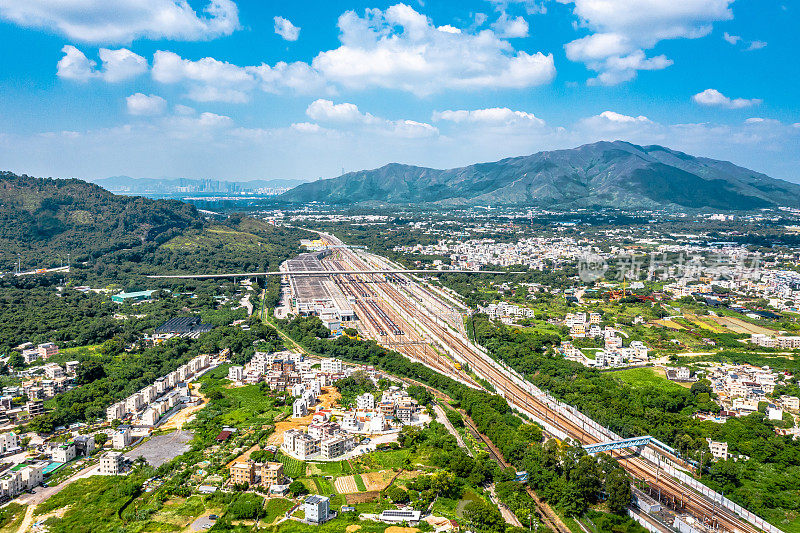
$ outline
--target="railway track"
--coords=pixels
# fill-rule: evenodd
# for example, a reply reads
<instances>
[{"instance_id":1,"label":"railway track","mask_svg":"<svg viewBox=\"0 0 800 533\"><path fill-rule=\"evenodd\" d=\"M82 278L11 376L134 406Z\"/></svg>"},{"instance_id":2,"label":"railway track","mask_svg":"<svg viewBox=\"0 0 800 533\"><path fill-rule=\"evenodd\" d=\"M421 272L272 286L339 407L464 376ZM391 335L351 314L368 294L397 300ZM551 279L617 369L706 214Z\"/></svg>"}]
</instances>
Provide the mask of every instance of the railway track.
<instances>
[{"instance_id":1,"label":"railway track","mask_svg":"<svg viewBox=\"0 0 800 533\"><path fill-rule=\"evenodd\" d=\"M470 366L473 371L493 385L498 392L512 405L559 429L566 435L584 445L600 442L594 430L577 423L550 406L541 398L522 387L507 373L499 369L496 362L426 313L420 311L416 303L426 297L435 303L439 299L421 287L417 287L427 296L420 295L418 291L401 291L383 278L376 281L372 292L377 295L382 292L387 303L419 321L435 340ZM621 465L636 478L646 480L654 488L660 491L662 498L678 510L692 515L711 528L739 533L757 533L762 530L745 520L729 509L709 499L692 488L678 481L654 464L640 456L618 457ZM363 270L377 268L360 259L351 249L341 249L341 256L349 268ZM431 355L417 349L399 351L413 359L422 361L435 369L442 366Z\"/></svg>"}]
</instances>

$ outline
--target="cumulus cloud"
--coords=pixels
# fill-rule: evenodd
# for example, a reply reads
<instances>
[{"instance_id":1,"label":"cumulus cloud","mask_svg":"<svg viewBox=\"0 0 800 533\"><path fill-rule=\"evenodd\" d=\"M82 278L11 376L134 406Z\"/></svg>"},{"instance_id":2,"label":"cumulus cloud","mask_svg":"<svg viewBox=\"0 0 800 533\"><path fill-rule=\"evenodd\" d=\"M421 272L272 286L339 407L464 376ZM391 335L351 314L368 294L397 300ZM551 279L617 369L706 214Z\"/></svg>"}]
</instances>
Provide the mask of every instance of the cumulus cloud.
<instances>
[{"instance_id":1,"label":"cumulus cloud","mask_svg":"<svg viewBox=\"0 0 800 533\"><path fill-rule=\"evenodd\" d=\"M545 121L537 117L531 113L520 111L515 111L505 107L501 108L492 108L469 110L453 110L437 111L433 113L433 121L448 121L456 123L467 123L493 125L523 124L537 126L545 126Z\"/></svg>"},{"instance_id":2,"label":"cumulus cloud","mask_svg":"<svg viewBox=\"0 0 800 533\"><path fill-rule=\"evenodd\" d=\"M495 31L485 30L475 32L462 29L457 33L452 26L445 31L408 5L398 4L384 10L368 8L363 17L351 10L340 16L338 23L341 44L339 48L322 52L313 59L312 66L328 80L352 89L379 88L399 89L419 95L426 95L448 89L523 88L549 83L556 73L552 55L517 51Z\"/></svg>"},{"instance_id":3,"label":"cumulus cloud","mask_svg":"<svg viewBox=\"0 0 800 533\"><path fill-rule=\"evenodd\" d=\"M101 69L96 69L96 62L87 58L85 54L72 45L67 45L62 48L64 55L57 65L57 74L60 78L83 82L97 78L113 83L130 79L147 71L148 64L146 59L125 48L114 50L102 48L98 52L102 65Z\"/></svg>"},{"instance_id":4,"label":"cumulus cloud","mask_svg":"<svg viewBox=\"0 0 800 533\"><path fill-rule=\"evenodd\" d=\"M693 39L705 36L711 31L713 22L733 18L729 7L733 0L685 0L678 2L671 0L587 0L557 0L565 4L574 4L574 13L579 17L581 24L592 32L587 36L574 40L564 46L569 60L585 63L587 67L599 73L598 77L593 79L593 83L612 85L633 79L639 70L660 70L671 65L673 61L663 56L647 57L644 51L652 48L661 40L681 38Z\"/></svg>"},{"instance_id":5,"label":"cumulus cloud","mask_svg":"<svg viewBox=\"0 0 800 533\"><path fill-rule=\"evenodd\" d=\"M314 121L344 129L353 129L373 132L385 135L406 138L432 137L438 134L438 129L429 124L406 119L398 120L390 120L367 113L361 112L355 104L349 103L343 103L337 104L330 100L319 99L309 104L305 114ZM310 132L310 124L304 127Z\"/></svg>"},{"instance_id":6,"label":"cumulus cloud","mask_svg":"<svg viewBox=\"0 0 800 533\"><path fill-rule=\"evenodd\" d=\"M277 35L288 41L297 41L299 34L301 28L294 25L292 22L285 18L280 16L274 16L274 30Z\"/></svg>"},{"instance_id":7,"label":"cumulus cloud","mask_svg":"<svg viewBox=\"0 0 800 533\"><path fill-rule=\"evenodd\" d=\"M739 109L753 106L761 103L761 99L752 99L738 98L732 99L726 96L719 91L711 88L696 94L692 97L695 102L701 105L708 106L717 106L732 109Z\"/></svg>"},{"instance_id":8,"label":"cumulus cloud","mask_svg":"<svg viewBox=\"0 0 800 533\"><path fill-rule=\"evenodd\" d=\"M167 84L186 83L189 88L188 96L192 99L203 102L218 101L234 103L247 102L253 89L258 88L266 92L276 93L289 89L300 93L319 92L324 91L325 84L321 77L305 63L300 62L290 63L280 62L273 66L263 64L256 66L240 66L208 57L193 61L168 51L157 51L154 56L152 74L154 80Z\"/></svg>"},{"instance_id":9,"label":"cumulus cloud","mask_svg":"<svg viewBox=\"0 0 800 533\"><path fill-rule=\"evenodd\" d=\"M159 96L155 95L146 95L142 93L136 93L126 98L127 109L129 114L134 115L158 115L163 114L167 106L166 100Z\"/></svg>"},{"instance_id":10,"label":"cumulus cloud","mask_svg":"<svg viewBox=\"0 0 800 533\"><path fill-rule=\"evenodd\" d=\"M506 12L503 12L495 23L492 24L492 28L496 31L499 36L505 38L516 38L527 37L529 29L528 23L521 15L514 18L509 17Z\"/></svg>"},{"instance_id":11,"label":"cumulus cloud","mask_svg":"<svg viewBox=\"0 0 800 533\"><path fill-rule=\"evenodd\" d=\"M209 0L200 15L190 6L187 0L115 0L111 6L107 0L0 0L0 17L24 27L44 28L64 35L76 41L95 43L126 43L138 39L204 40L230 34L239 27L238 8L232 0Z\"/></svg>"},{"instance_id":12,"label":"cumulus cloud","mask_svg":"<svg viewBox=\"0 0 800 533\"><path fill-rule=\"evenodd\" d=\"M362 17L351 11L344 13L338 20L341 47L321 52L310 63L300 62L240 66L208 57L197 60L186 59L173 52L160 50L154 55L152 74L156 81L169 84L182 83L188 85L188 97L198 101L246 102L255 88L272 93L289 91L302 94L334 95L338 86L353 89L386 88L402 90L422 96L450 89L473 90L477 89L524 88L547 83L555 76L554 56L516 50L496 32L488 29L476 32L447 25L437 27L426 17L405 4L398 4L383 10L369 8ZM524 18L508 20L504 32L522 36Z\"/></svg>"},{"instance_id":13,"label":"cumulus cloud","mask_svg":"<svg viewBox=\"0 0 800 533\"><path fill-rule=\"evenodd\" d=\"M723 39L730 44L735 46L741 43L744 51L751 51L758 50L762 49L766 47L768 43L758 40L748 42L744 40L741 36L729 34L728 32L723 32Z\"/></svg>"}]
</instances>

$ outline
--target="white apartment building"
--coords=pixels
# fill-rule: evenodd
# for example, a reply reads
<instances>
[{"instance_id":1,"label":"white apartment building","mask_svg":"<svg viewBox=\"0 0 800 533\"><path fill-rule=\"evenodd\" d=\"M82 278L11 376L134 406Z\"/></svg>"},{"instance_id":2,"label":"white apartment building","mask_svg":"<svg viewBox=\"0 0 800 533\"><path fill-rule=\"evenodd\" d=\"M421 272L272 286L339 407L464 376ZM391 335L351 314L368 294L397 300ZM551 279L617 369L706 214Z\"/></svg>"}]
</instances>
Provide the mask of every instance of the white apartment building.
<instances>
[{"instance_id":1,"label":"white apartment building","mask_svg":"<svg viewBox=\"0 0 800 533\"><path fill-rule=\"evenodd\" d=\"M326 358L321 360L321 370L326 373L333 374L338 374L342 373L343 369L342 361L334 358Z\"/></svg>"},{"instance_id":2,"label":"white apartment building","mask_svg":"<svg viewBox=\"0 0 800 533\"><path fill-rule=\"evenodd\" d=\"M228 371L228 380L235 382L240 382L243 380L244 372L244 368L241 366L231 366Z\"/></svg>"},{"instance_id":3,"label":"white apartment building","mask_svg":"<svg viewBox=\"0 0 800 533\"><path fill-rule=\"evenodd\" d=\"M375 408L375 399L373 394L367 392L363 394L356 397L356 406L357 410L370 410Z\"/></svg>"},{"instance_id":4,"label":"white apartment building","mask_svg":"<svg viewBox=\"0 0 800 533\"><path fill-rule=\"evenodd\" d=\"M120 475L123 470L123 464L124 458L122 452L111 451L106 453L101 457L100 466L100 473L103 475Z\"/></svg>"},{"instance_id":5,"label":"white apartment building","mask_svg":"<svg viewBox=\"0 0 800 533\"><path fill-rule=\"evenodd\" d=\"M7 432L5 433L0 433L0 454L3 455L20 451L19 441L18 437L15 433L11 432Z\"/></svg>"},{"instance_id":6,"label":"white apartment building","mask_svg":"<svg viewBox=\"0 0 800 533\"><path fill-rule=\"evenodd\" d=\"M725 460L729 458L728 450L728 446L727 442L720 442L714 441L709 438L706 438L710 450L714 458L720 460Z\"/></svg>"},{"instance_id":7,"label":"white apartment building","mask_svg":"<svg viewBox=\"0 0 800 533\"><path fill-rule=\"evenodd\" d=\"M51 457L54 462L66 463L72 460L76 457L76 450L75 443L71 441L60 445L52 449L52 453Z\"/></svg>"},{"instance_id":8,"label":"white apartment building","mask_svg":"<svg viewBox=\"0 0 800 533\"><path fill-rule=\"evenodd\" d=\"M130 445L131 441L131 436L129 427L120 427L117 431L112 434L112 448L117 449L121 449L125 448Z\"/></svg>"}]
</instances>

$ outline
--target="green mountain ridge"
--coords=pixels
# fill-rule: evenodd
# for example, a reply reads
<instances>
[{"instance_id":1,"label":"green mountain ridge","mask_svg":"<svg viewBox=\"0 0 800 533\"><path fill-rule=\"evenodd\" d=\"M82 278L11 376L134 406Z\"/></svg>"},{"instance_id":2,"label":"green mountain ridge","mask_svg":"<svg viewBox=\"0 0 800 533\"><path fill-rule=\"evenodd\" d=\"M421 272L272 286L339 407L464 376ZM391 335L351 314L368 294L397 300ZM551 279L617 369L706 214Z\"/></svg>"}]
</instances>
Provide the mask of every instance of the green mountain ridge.
<instances>
[{"instance_id":1,"label":"green mountain ridge","mask_svg":"<svg viewBox=\"0 0 800 533\"><path fill-rule=\"evenodd\" d=\"M641 146L622 141L602 141L572 149L541 152L532 155L444 170L392 163L376 169L348 173L336 178L305 183L281 195L282 200L297 202L321 201L333 204L381 203L392 204L430 204L443 206L480 205L532 206L553 208L594 207L655 208L671 206L695 209L750 210L778 206L800 207L800 185L776 179L725 161L693 156L657 145Z\"/></svg>"}]
</instances>

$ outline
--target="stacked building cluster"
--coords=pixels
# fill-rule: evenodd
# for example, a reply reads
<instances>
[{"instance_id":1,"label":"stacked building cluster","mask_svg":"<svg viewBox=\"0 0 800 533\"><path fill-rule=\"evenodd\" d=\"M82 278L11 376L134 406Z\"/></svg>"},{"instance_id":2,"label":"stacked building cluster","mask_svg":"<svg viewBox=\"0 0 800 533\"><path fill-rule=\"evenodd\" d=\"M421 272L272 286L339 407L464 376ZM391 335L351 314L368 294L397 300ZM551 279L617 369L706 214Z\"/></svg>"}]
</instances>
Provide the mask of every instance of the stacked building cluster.
<instances>
[{"instance_id":1,"label":"stacked building cluster","mask_svg":"<svg viewBox=\"0 0 800 533\"><path fill-rule=\"evenodd\" d=\"M292 430L284 432L282 449L288 454L301 459L305 459L317 457L323 459L334 459L348 453L356 447L358 435L379 434L395 431L401 426L418 422L416 414L418 405L403 389L394 386L383 392L379 402L372 393L364 393L356 398L356 407L342 412L338 421L333 421L331 409L317 409L306 431Z\"/></svg>"},{"instance_id":2,"label":"stacked building cluster","mask_svg":"<svg viewBox=\"0 0 800 533\"><path fill-rule=\"evenodd\" d=\"M187 382L210 368L212 364L211 355L204 354L196 357L168 374L157 379L151 384L121 401L113 404L106 409L106 418L110 421L129 418L134 425L149 426L154 426L165 414L178 405L193 402Z\"/></svg>"}]
</instances>

